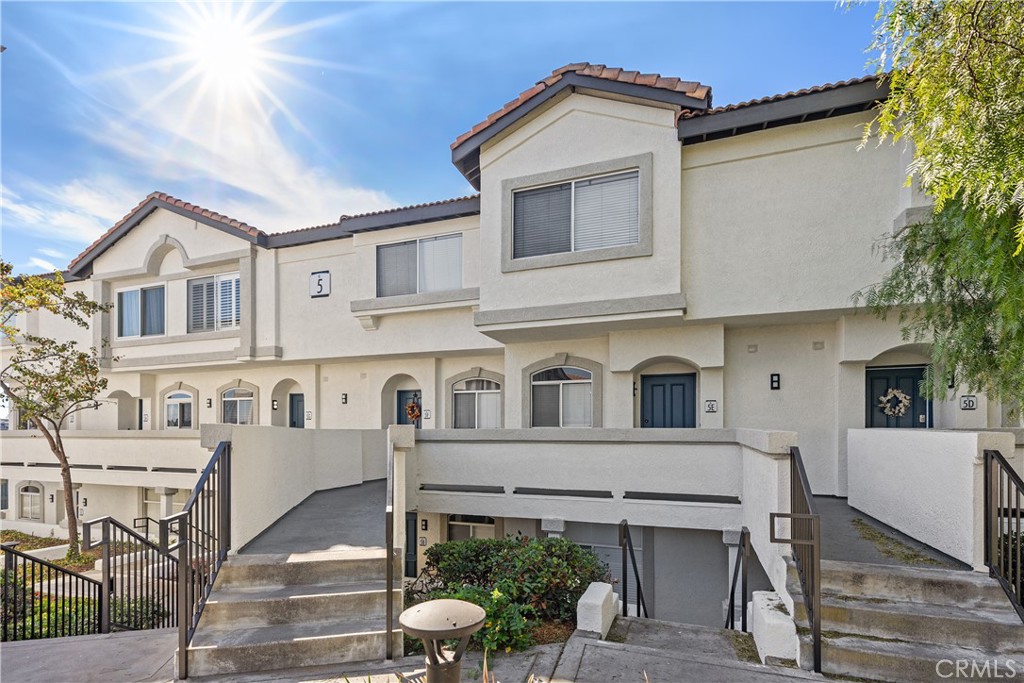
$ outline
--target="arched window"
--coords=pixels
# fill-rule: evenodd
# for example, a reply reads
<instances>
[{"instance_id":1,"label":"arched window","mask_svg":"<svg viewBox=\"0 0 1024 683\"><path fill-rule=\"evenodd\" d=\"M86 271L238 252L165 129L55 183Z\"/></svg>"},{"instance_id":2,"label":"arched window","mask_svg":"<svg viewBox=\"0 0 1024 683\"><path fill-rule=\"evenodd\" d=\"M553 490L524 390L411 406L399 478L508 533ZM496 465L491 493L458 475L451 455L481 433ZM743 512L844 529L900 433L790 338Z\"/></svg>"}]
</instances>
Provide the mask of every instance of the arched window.
<instances>
[{"instance_id":1,"label":"arched window","mask_svg":"<svg viewBox=\"0 0 1024 683\"><path fill-rule=\"evenodd\" d=\"M177 391L167 395L165 399L165 424L166 428L171 429L177 428L184 429L193 429L193 396L189 392L181 391Z\"/></svg>"},{"instance_id":2,"label":"arched window","mask_svg":"<svg viewBox=\"0 0 1024 683\"><path fill-rule=\"evenodd\" d=\"M452 428L473 429L500 428L502 423L501 418L501 387L499 383L490 379L470 378L455 383L452 388L453 394L453 419Z\"/></svg>"},{"instance_id":3,"label":"arched window","mask_svg":"<svg viewBox=\"0 0 1024 683\"><path fill-rule=\"evenodd\" d=\"M254 391L244 388L233 388L222 392L222 407L223 423L245 425L254 424Z\"/></svg>"},{"instance_id":4,"label":"arched window","mask_svg":"<svg viewBox=\"0 0 1024 683\"><path fill-rule=\"evenodd\" d=\"M19 489L19 517L23 519L36 520L42 520L41 505L42 491L40 487L34 484L24 484Z\"/></svg>"},{"instance_id":5,"label":"arched window","mask_svg":"<svg viewBox=\"0 0 1024 683\"><path fill-rule=\"evenodd\" d=\"M593 376L591 372L578 367L565 366L545 369L531 375L532 405L531 425L535 427L591 427L593 423Z\"/></svg>"}]
</instances>

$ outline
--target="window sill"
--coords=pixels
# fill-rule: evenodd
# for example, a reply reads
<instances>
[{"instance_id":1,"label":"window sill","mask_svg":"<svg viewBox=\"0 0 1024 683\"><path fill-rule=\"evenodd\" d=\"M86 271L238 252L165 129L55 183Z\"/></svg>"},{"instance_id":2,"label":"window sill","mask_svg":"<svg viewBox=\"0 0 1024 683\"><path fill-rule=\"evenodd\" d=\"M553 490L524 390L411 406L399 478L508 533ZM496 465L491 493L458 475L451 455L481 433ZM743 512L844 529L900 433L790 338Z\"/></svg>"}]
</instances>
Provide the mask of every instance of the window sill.
<instances>
[{"instance_id":1,"label":"window sill","mask_svg":"<svg viewBox=\"0 0 1024 683\"><path fill-rule=\"evenodd\" d=\"M375 298L352 301L350 307L365 329L376 329L376 321L378 317L404 313L437 310L451 308L465 308L477 305L479 298L479 288L463 288L463 289Z\"/></svg>"},{"instance_id":2,"label":"window sill","mask_svg":"<svg viewBox=\"0 0 1024 683\"><path fill-rule=\"evenodd\" d=\"M158 344L233 338L239 337L240 327L225 330L189 333L182 335L167 335L132 338L118 338L111 343L111 347L115 349Z\"/></svg>"},{"instance_id":3,"label":"window sill","mask_svg":"<svg viewBox=\"0 0 1024 683\"><path fill-rule=\"evenodd\" d=\"M503 260L502 267L503 273L564 266L578 264L651 256L653 252L652 246L648 243L570 252L566 252Z\"/></svg>"}]
</instances>

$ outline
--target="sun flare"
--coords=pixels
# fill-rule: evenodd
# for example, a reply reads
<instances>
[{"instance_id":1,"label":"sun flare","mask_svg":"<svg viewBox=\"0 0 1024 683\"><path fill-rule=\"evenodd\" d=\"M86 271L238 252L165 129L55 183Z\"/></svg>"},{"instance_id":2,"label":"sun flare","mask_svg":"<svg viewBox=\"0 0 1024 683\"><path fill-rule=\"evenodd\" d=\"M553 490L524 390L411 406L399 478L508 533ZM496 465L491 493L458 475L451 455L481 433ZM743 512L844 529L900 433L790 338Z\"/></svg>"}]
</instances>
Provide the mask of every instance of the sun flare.
<instances>
[{"instance_id":1,"label":"sun flare","mask_svg":"<svg viewBox=\"0 0 1024 683\"><path fill-rule=\"evenodd\" d=\"M199 69L203 77L221 87L253 85L265 65L259 39L252 24L246 22L244 15L231 12L230 5L221 5L212 13L202 17L188 36L185 44L188 57Z\"/></svg>"}]
</instances>

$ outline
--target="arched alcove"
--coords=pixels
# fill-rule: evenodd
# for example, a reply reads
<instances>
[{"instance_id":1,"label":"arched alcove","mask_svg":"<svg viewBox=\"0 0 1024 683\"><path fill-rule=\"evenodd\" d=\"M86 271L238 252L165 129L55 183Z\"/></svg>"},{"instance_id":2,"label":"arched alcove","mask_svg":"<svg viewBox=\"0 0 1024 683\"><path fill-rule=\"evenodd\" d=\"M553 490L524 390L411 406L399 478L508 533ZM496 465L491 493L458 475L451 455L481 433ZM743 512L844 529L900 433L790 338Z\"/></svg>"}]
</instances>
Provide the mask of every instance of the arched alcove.
<instances>
[{"instance_id":1,"label":"arched alcove","mask_svg":"<svg viewBox=\"0 0 1024 683\"><path fill-rule=\"evenodd\" d=\"M697 402L700 395L700 366L691 360L678 356L658 356L643 360L633 368L634 396L634 424L643 428L693 428L698 426Z\"/></svg>"},{"instance_id":2,"label":"arched alcove","mask_svg":"<svg viewBox=\"0 0 1024 683\"><path fill-rule=\"evenodd\" d=\"M107 398L108 402L112 403L116 408L116 428L119 430L131 430L138 429L138 399L130 395L127 391L121 390L117 390L110 393Z\"/></svg>"},{"instance_id":3,"label":"arched alcove","mask_svg":"<svg viewBox=\"0 0 1024 683\"><path fill-rule=\"evenodd\" d=\"M381 392L381 424L383 429L392 424L412 424L417 427L421 427L422 417L416 420L411 419L407 408L410 403L415 403L422 411L422 391L420 383L413 377L407 374L396 374L386 381Z\"/></svg>"},{"instance_id":4,"label":"arched alcove","mask_svg":"<svg viewBox=\"0 0 1024 683\"><path fill-rule=\"evenodd\" d=\"M286 426L302 428L305 423L305 399L302 387L295 379L287 378L278 382L272 390L271 399L271 425L276 426Z\"/></svg>"}]
</instances>

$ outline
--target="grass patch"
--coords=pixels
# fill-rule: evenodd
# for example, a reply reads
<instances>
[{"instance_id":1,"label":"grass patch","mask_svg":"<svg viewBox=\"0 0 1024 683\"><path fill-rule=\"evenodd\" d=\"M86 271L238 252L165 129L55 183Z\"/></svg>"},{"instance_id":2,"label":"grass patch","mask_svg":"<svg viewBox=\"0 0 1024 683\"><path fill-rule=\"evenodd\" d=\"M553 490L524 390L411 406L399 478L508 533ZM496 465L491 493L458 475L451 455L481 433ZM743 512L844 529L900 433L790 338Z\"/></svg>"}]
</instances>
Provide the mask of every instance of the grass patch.
<instances>
[{"instance_id":1,"label":"grass patch","mask_svg":"<svg viewBox=\"0 0 1024 683\"><path fill-rule=\"evenodd\" d=\"M67 544L69 540L53 537L37 536L13 530L2 530L0 533L0 542L6 543L13 542L18 543L17 550L23 552Z\"/></svg>"},{"instance_id":2,"label":"grass patch","mask_svg":"<svg viewBox=\"0 0 1024 683\"><path fill-rule=\"evenodd\" d=\"M871 543L882 555L896 560L905 565L912 566L944 566L941 562L924 554L917 550L908 546L897 539L872 526L860 518L854 518L851 523L857 531L861 538Z\"/></svg>"},{"instance_id":3,"label":"grass patch","mask_svg":"<svg viewBox=\"0 0 1024 683\"><path fill-rule=\"evenodd\" d=\"M738 660L750 663L760 664L761 662L754 640L751 634L733 630L729 630L728 634Z\"/></svg>"}]
</instances>

